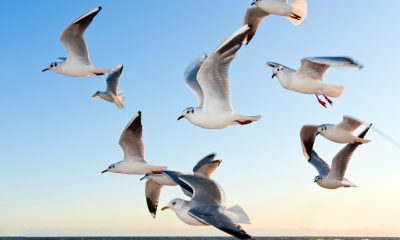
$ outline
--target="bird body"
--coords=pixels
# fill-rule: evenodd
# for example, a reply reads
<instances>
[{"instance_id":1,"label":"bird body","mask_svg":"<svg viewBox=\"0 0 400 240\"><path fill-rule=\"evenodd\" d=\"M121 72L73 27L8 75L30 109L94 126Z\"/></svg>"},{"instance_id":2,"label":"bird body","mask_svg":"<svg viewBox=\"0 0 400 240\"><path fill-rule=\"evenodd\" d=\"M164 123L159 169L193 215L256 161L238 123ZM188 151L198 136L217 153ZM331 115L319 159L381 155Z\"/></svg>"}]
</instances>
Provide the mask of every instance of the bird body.
<instances>
[{"instance_id":1,"label":"bird body","mask_svg":"<svg viewBox=\"0 0 400 240\"><path fill-rule=\"evenodd\" d=\"M320 132L320 136L321 135L331 141L341 144L345 144L349 143L352 144L356 143L360 143L364 144L370 142L370 140L368 140L355 136L350 132L340 128L336 126L329 128L325 130Z\"/></svg>"},{"instance_id":2,"label":"bird body","mask_svg":"<svg viewBox=\"0 0 400 240\"><path fill-rule=\"evenodd\" d=\"M345 179L339 180L341 179L327 178L329 177L318 180L315 182L320 186L326 189L337 189L343 187L357 187L357 186L349 181L350 180Z\"/></svg>"}]
</instances>

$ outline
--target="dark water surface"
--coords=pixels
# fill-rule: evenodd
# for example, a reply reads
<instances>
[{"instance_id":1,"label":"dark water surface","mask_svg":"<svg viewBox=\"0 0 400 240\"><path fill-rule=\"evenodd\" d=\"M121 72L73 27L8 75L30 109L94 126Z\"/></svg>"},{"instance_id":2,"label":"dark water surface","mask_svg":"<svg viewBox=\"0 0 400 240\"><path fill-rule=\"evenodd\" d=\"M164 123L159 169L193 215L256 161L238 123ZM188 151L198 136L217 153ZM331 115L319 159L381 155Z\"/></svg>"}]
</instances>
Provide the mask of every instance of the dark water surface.
<instances>
[{"instance_id":1,"label":"dark water surface","mask_svg":"<svg viewBox=\"0 0 400 240\"><path fill-rule=\"evenodd\" d=\"M1 240L54 240L52 239L59 240L233 240L237 238L223 237L0 237ZM400 238L389 238L381 237L377 238L363 237L254 237L255 239L262 240L297 240L295 239L304 240L387 240L400 239Z\"/></svg>"}]
</instances>

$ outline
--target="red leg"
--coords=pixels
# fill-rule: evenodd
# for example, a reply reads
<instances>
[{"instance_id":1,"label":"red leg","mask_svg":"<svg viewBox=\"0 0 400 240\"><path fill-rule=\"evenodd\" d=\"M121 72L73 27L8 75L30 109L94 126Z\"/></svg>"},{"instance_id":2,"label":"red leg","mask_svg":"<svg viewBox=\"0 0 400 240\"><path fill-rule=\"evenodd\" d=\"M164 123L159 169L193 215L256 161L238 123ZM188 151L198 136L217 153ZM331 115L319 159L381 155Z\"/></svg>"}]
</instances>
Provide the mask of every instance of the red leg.
<instances>
[{"instance_id":1,"label":"red leg","mask_svg":"<svg viewBox=\"0 0 400 240\"><path fill-rule=\"evenodd\" d=\"M241 125L246 125L251 123L254 121L248 120L242 121L236 120L235 122L239 123Z\"/></svg>"},{"instance_id":2,"label":"red leg","mask_svg":"<svg viewBox=\"0 0 400 240\"><path fill-rule=\"evenodd\" d=\"M330 99L325 95L323 95L327 102L331 105L333 104L333 101Z\"/></svg>"},{"instance_id":3,"label":"red leg","mask_svg":"<svg viewBox=\"0 0 400 240\"><path fill-rule=\"evenodd\" d=\"M318 95L315 95L318 101L323 107L327 108L326 104L327 105L324 101L323 101L320 99Z\"/></svg>"},{"instance_id":4,"label":"red leg","mask_svg":"<svg viewBox=\"0 0 400 240\"><path fill-rule=\"evenodd\" d=\"M105 74L104 72L93 72L93 74L95 74L97 76L101 76Z\"/></svg>"}]
</instances>

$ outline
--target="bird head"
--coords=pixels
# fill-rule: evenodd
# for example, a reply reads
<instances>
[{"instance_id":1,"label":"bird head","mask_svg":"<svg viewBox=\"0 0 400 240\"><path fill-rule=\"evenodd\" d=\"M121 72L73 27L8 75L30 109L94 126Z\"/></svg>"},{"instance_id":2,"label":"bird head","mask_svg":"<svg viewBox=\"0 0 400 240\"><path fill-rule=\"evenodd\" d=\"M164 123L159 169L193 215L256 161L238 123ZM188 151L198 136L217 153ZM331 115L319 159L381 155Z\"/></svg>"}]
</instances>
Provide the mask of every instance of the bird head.
<instances>
[{"instance_id":1,"label":"bird head","mask_svg":"<svg viewBox=\"0 0 400 240\"><path fill-rule=\"evenodd\" d=\"M179 121L180 120L184 118L190 119L196 112L196 109L192 107L188 107L190 108L187 108L184 110L183 111L180 116L179 116L177 120Z\"/></svg>"},{"instance_id":2,"label":"bird head","mask_svg":"<svg viewBox=\"0 0 400 240\"><path fill-rule=\"evenodd\" d=\"M278 77L279 78L281 73L285 71L287 68L284 66L280 64L272 62L268 62L267 65L267 66L272 67L272 73L273 71L272 78Z\"/></svg>"},{"instance_id":3,"label":"bird head","mask_svg":"<svg viewBox=\"0 0 400 240\"><path fill-rule=\"evenodd\" d=\"M251 6L253 6L257 4L260 0L253 0L253 3L252 1Z\"/></svg>"},{"instance_id":4,"label":"bird head","mask_svg":"<svg viewBox=\"0 0 400 240\"><path fill-rule=\"evenodd\" d=\"M317 183L323 179L322 176L319 175L314 178L314 183Z\"/></svg>"},{"instance_id":5,"label":"bird head","mask_svg":"<svg viewBox=\"0 0 400 240\"><path fill-rule=\"evenodd\" d=\"M92 98L95 99L98 97L99 97L100 93L100 91L97 91L96 93L92 95Z\"/></svg>"},{"instance_id":6,"label":"bird head","mask_svg":"<svg viewBox=\"0 0 400 240\"><path fill-rule=\"evenodd\" d=\"M166 209L170 209L174 211L175 211L179 209L184 205L185 201L185 200L177 198L172 200L169 203L161 209L161 211L168 210Z\"/></svg>"},{"instance_id":7,"label":"bird head","mask_svg":"<svg viewBox=\"0 0 400 240\"><path fill-rule=\"evenodd\" d=\"M329 129L334 127L334 125L330 124L323 124L317 127L317 135L321 134L325 131Z\"/></svg>"},{"instance_id":8,"label":"bird head","mask_svg":"<svg viewBox=\"0 0 400 240\"><path fill-rule=\"evenodd\" d=\"M61 64L58 62L54 62L52 63L48 66L48 67L43 69L42 72L48 71L49 70L53 70L59 66Z\"/></svg>"},{"instance_id":9,"label":"bird head","mask_svg":"<svg viewBox=\"0 0 400 240\"><path fill-rule=\"evenodd\" d=\"M101 173L112 172L119 172L117 171L119 163L114 163L116 164L111 164L108 168L102 171Z\"/></svg>"}]
</instances>

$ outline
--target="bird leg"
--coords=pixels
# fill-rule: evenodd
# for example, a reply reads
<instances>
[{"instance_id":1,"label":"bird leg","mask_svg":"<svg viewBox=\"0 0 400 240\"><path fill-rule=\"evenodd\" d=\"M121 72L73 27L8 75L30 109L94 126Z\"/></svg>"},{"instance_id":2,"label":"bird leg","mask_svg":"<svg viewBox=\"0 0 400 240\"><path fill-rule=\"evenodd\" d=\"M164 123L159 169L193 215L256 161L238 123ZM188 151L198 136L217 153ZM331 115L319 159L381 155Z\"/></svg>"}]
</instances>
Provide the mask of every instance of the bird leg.
<instances>
[{"instance_id":1,"label":"bird leg","mask_svg":"<svg viewBox=\"0 0 400 240\"><path fill-rule=\"evenodd\" d=\"M326 101L331 105L333 104L333 101L330 99L325 95L323 95Z\"/></svg>"},{"instance_id":2,"label":"bird leg","mask_svg":"<svg viewBox=\"0 0 400 240\"><path fill-rule=\"evenodd\" d=\"M242 121L236 120L235 122L239 123L241 125L246 125L251 123L254 121L248 120Z\"/></svg>"},{"instance_id":3,"label":"bird leg","mask_svg":"<svg viewBox=\"0 0 400 240\"><path fill-rule=\"evenodd\" d=\"M301 20L302 18L302 17L292 12L291 11L290 17L297 20Z\"/></svg>"},{"instance_id":4,"label":"bird leg","mask_svg":"<svg viewBox=\"0 0 400 240\"><path fill-rule=\"evenodd\" d=\"M94 74L97 76L101 76L105 74L104 72L98 71L93 71L93 75Z\"/></svg>"},{"instance_id":5,"label":"bird leg","mask_svg":"<svg viewBox=\"0 0 400 240\"><path fill-rule=\"evenodd\" d=\"M327 108L326 104L327 105L324 101L323 101L320 99L318 95L315 95L318 101L323 107Z\"/></svg>"}]
</instances>

